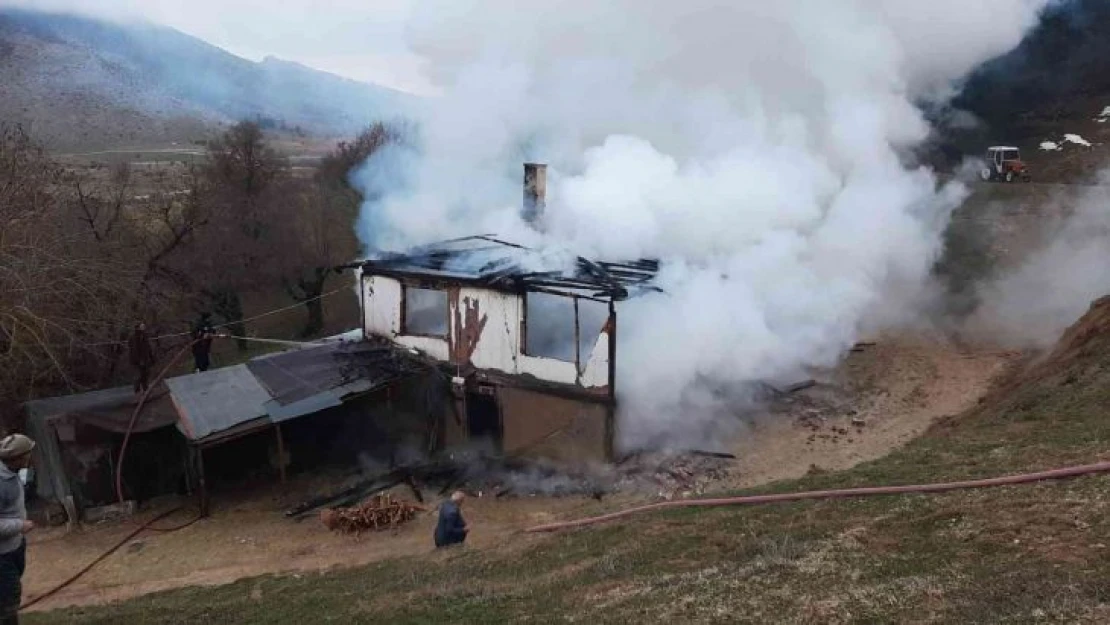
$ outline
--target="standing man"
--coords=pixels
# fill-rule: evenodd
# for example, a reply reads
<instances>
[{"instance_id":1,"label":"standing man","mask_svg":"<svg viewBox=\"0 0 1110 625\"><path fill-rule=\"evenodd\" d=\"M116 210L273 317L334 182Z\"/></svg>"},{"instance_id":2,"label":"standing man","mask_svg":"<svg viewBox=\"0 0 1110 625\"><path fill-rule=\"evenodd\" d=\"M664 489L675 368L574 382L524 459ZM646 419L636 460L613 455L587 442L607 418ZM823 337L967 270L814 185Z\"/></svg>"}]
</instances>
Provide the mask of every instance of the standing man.
<instances>
[{"instance_id":1,"label":"standing man","mask_svg":"<svg viewBox=\"0 0 1110 625\"><path fill-rule=\"evenodd\" d=\"M442 503L439 509L438 521L434 536L434 541L437 548L464 543L469 529L461 514L461 507L465 499L465 493L459 489L451 495L450 499Z\"/></svg>"},{"instance_id":2,"label":"standing man","mask_svg":"<svg viewBox=\"0 0 1110 625\"><path fill-rule=\"evenodd\" d=\"M215 333L214 329L211 324L210 313L203 312L199 321L194 328L192 338L193 342L192 347L196 372L202 372L207 371L210 365L210 356L211 346Z\"/></svg>"},{"instance_id":3,"label":"standing man","mask_svg":"<svg viewBox=\"0 0 1110 625\"><path fill-rule=\"evenodd\" d=\"M145 322L136 322L129 344L130 361L140 374L133 390L137 394L143 392L147 389L150 371L154 364L154 351L146 331Z\"/></svg>"},{"instance_id":4,"label":"standing man","mask_svg":"<svg viewBox=\"0 0 1110 625\"><path fill-rule=\"evenodd\" d=\"M22 591L21 579L25 569L26 559L26 541L24 536L34 528L34 524L26 518L24 487L19 478L19 471L30 467L32 451L35 445L34 441L21 434L12 434L0 440L0 625L19 625L18 613Z\"/></svg>"}]
</instances>

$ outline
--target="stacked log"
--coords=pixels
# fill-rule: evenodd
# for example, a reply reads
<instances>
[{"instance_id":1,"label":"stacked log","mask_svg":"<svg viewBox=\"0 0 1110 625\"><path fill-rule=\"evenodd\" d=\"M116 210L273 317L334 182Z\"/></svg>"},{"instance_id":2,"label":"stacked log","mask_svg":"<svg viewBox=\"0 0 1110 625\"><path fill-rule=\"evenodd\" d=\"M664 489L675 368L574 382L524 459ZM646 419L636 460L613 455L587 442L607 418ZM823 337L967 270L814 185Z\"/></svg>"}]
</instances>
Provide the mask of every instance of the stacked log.
<instances>
[{"instance_id":1,"label":"stacked log","mask_svg":"<svg viewBox=\"0 0 1110 625\"><path fill-rule=\"evenodd\" d=\"M422 507L406 501L396 499L387 493L376 495L354 507L323 509L320 515L322 523L330 530L353 534L358 534L368 531L378 531L395 528L415 518L418 512L426 510Z\"/></svg>"}]
</instances>

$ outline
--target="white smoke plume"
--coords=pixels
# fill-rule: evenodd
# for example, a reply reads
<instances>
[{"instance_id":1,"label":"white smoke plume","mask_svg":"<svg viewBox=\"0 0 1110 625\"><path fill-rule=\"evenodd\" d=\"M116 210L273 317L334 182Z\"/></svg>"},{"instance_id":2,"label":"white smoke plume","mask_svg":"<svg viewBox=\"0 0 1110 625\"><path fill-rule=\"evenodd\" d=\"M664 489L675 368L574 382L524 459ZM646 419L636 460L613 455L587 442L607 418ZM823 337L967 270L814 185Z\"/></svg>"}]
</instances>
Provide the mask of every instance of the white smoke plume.
<instances>
[{"instance_id":1,"label":"white smoke plume","mask_svg":"<svg viewBox=\"0 0 1110 625\"><path fill-rule=\"evenodd\" d=\"M1110 170L1104 170L1099 177L1101 184L1081 191L1077 197L1061 197L1053 199L1071 210L1066 216L1049 222L1040 247L1034 250L1017 266L981 286L978 291L980 303L965 329L972 335L1017 348L1048 348L1056 342L1066 329L1084 314L1092 301L1110 293L1110 195L1105 185L1110 184Z\"/></svg>"},{"instance_id":2,"label":"white smoke plume","mask_svg":"<svg viewBox=\"0 0 1110 625\"><path fill-rule=\"evenodd\" d=\"M710 389L799 374L807 366L832 365L865 329L899 317L917 298L938 253L948 214L965 194L960 184L940 187L930 170L904 166L904 156L930 132L915 102L943 100L972 67L1015 46L1048 0L936 0L924 4L893 0L668 1L648 0L513 2L506 0L427 0L417 4L410 30L411 46L428 59L443 92L420 122L419 147L374 158L359 175L367 189L379 192L363 211L362 235L369 246L395 247L486 231L527 243L542 242L518 220L522 160L550 163L545 242L603 258L657 257L665 263L659 283L667 292L621 306L618 384L621 442L628 447L664 440L677 445L699 443L719 432L727 402Z\"/></svg>"}]
</instances>

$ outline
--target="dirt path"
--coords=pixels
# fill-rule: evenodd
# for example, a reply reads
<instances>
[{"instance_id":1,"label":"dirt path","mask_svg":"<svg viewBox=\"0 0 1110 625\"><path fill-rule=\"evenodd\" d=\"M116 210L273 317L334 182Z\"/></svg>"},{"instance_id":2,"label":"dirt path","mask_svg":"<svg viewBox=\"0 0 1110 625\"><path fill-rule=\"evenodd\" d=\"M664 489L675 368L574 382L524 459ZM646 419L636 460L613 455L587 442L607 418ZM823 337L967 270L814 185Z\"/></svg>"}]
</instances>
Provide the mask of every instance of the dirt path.
<instances>
[{"instance_id":1,"label":"dirt path","mask_svg":"<svg viewBox=\"0 0 1110 625\"><path fill-rule=\"evenodd\" d=\"M971 352L924 337L917 339L882 340L847 359L839 369L815 377L822 383L793 395L741 436L733 449L739 457L729 477L713 485L714 490L755 485L802 476L813 466L834 471L882 456L917 435L937 419L970 408L1015 357L1004 353ZM246 493L230 493L216 500L212 517L174 534L144 533L59 594L35 606L33 610L109 602L176 587L228 583L245 577L278 572L303 572L358 565L395 557L436 557L430 544L435 512L427 512L396 532L367 535L358 540L326 531L314 516L297 523L283 518L281 510L329 487L325 477L295 480L284 488L274 484ZM599 503L589 498L470 499L466 513L475 528L468 544L477 549L517 549L541 538L517 534L518 530L535 524L597 513L601 507L619 507L637 500L624 496ZM131 531L135 525L116 523L84 528L67 535L63 528L37 531L31 536L27 574L24 581L25 597L34 597L62 581ZM188 518L184 513L163 523L170 525Z\"/></svg>"},{"instance_id":2,"label":"dirt path","mask_svg":"<svg viewBox=\"0 0 1110 625\"><path fill-rule=\"evenodd\" d=\"M399 530L355 538L328 532L314 515L296 523L285 518L280 511L294 499L268 493L215 506L212 516L176 533L142 533L65 590L33 607L32 611L110 602L166 589L186 586L225 584L245 577L277 572L304 572L359 565L394 557L429 556L433 553L431 537L435 521L435 512L426 512ZM24 597L30 599L52 588L133 530L133 524L116 522L83 528L67 535L62 527L35 532L30 538L28 570L24 579ZM476 549L494 549L505 545L506 536L521 528L596 509L595 500L574 498L558 499L530 498L510 501L471 497L465 513L475 529L467 542ZM182 512L157 524L167 527L188 519L194 512ZM151 512L141 515L140 522L155 515ZM521 535L513 541L531 540Z\"/></svg>"}]
</instances>

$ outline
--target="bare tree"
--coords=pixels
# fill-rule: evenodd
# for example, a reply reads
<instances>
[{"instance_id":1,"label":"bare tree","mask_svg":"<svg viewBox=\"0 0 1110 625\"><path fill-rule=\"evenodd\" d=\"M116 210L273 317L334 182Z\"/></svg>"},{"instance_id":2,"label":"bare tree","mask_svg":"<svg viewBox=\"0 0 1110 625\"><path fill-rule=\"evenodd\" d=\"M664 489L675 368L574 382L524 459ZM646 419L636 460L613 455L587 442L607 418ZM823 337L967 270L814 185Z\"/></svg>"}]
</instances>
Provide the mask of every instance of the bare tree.
<instances>
[{"instance_id":1,"label":"bare tree","mask_svg":"<svg viewBox=\"0 0 1110 625\"><path fill-rule=\"evenodd\" d=\"M304 302L308 317L300 336L307 337L318 333L324 328L324 288L330 276L334 275L332 268L353 258L358 252L358 242L354 233L353 220L347 211L337 210L329 201L329 194L317 185L300 184L279 207L278 227L275 236L282 252L276 259L275 267L279 268L281 282L288 294L297 301Z\"/></svg>"},{"instance_id":2,"label":"bare tree","mask_svg":"<svg viewBox=\"0 0 1110 625\"><path fill-rule=\"evenodd\" d=\"M372 125L350 142L340 142L333 151L325 155L313 177L311 185L292 185L299 188L282 194L286 201L280 205L279 233L282 283L292 298L305 303L308 317L301 336L310 336L321 331L324 325L323 292L333 267L351 260L360 252L354 226L363 197L350 181L350 173L387 145L405 140L406 128L379 122Z\"/></svg>"},{"instance_id":3,"label":"bare tree","mask_svg":"<svg viewBox=\"0 0 1110 625\"><path fill-rule=\"evenodd\" d=\"M0 125L0 372L0 400L6 417L11 417L18 403L34 396L40 389L63 387L75 390L97 382L103 374L103 361L110 358L110 350L89 348L117 325L120 311L130 299L125 287L136 273L114 254L106 253L98 243L111 228L88 202L89 212L70 213L71 206L58 191L65 188L65 174L19 126Z\"/></svg>"},{"instance_id":4,"label":"bare tree","mask_svg":"<svg viewBox=\"0 0 1110 625\"><path fill-rule=\"evenodd\" d=\"M233 334L245 336L241 293L262 283L272 272L268 264L278 250L269 245L275 225L272 208L281 199L279 194L289 176L288 163L277 155L266 143L260 127L254 122L245 121L235 125L217 140L210 142L207 162L203 169L206 179L203 201L208 204L208 226L191 267L203 283L202 291L209 298L214 313L226 320ZM238 340L239 349L244 350L248 347L244 340Z\"/></svg>"},{"instance_id":5,"label":"bare tree","mask_svg":"<svg viewBox=\"0 0 1110 625\"><path fill-rule=\"evenodd\" d=\"M114 234L123 214L124 207L130 198L129 194L132 188L131 181L131 169L128 163L123 163L113 168L107 185L97 190L90 190L88 183L79 175L70 175L75 193L75 204L79 211L81 220L88 226L93 237L98 241L104 241Z\"/></svg>"},{"instance_id":6,"label":"bare tree","mask_svg":"<svg viewBox=\"0 0 1110 625\"><path fill-rule=\"evenodd\" d=\"M411 130L404 125L376 122L363 131L352 141L338 143L335 149L329 153L322 159L314 177L316 184L346 202L352 210L356 210L363 199L360 192L350 183L350 176L352 171L388 145L402 143L410 138Z\"/></svg>"},{"instance_id":7,"label":"bare tree","mask_svg":"<svg viewBox=\"0 0 1110 625\"><path fill-rule=\"evenodd\" d=\"M232 324L231 331L244 336L242 293L282 288L307 308L304 336L320 332L325 314L321 298L334 266L352 259L359 251L353 228L362 198L347 179L351 170L402 135L394 128L376 124L351 142L338 145L311 179L295 177L286 163L268 146L257 124L242 122L211 143L207 162L185 170L167 168L139 173L122 165L105 174L100 168L61 168L19 127L0 124L0 416L11 417L20 403L39 395L87 390L113 383L119 376L123 342L133 323L141 318L153 327L176 320L204 306Z\"/></svg>"}]
</instances>

